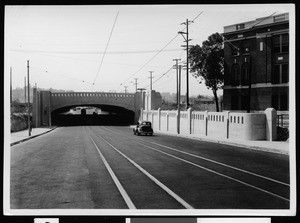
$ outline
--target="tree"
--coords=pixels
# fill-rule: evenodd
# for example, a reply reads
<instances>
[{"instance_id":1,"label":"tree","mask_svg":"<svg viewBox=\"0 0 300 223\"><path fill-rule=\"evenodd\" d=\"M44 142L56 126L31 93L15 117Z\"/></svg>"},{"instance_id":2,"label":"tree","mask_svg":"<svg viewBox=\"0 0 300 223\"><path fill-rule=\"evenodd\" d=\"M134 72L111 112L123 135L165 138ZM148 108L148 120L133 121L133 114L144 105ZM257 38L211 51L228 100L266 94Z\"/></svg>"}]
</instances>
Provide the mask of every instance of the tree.
<instances>
[{"instance_id":1,"label":"tree","mask_svg":"<svg viewBox=\"0 0 300 223\"><path fill-rule=\"evenodd\" d=\"M189 51L189 60L192 73L193 72L193 76L200 79L200 84L203 80L207 88L212 90L214 97L216 105L216 111L219 111L219 105L218 101L217 90L222 89L224 82L224 59L223 40L222 36L218 33L213 33L215 34L210 35L207 40L202 43L202 47L198 45L192 46Z\"/></svg>"}]
</instances>

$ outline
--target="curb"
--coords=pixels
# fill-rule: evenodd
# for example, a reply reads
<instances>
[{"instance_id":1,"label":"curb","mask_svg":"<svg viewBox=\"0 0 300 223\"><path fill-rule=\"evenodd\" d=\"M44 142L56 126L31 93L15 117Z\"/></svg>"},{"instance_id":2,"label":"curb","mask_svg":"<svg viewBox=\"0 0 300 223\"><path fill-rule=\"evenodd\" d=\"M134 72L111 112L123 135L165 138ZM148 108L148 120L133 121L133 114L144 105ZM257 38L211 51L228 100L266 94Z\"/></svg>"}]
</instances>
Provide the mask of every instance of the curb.
<instances>
[{"instance_id":1,"label":"curb","mask_svg":"<svg viewBox=\"0 0 300 223\"><path fill-rule=\"evenodd\" d=\"M32 136L18 141L11 143L10 146L14 146L15 145L29 140L36 137L43 135L52 131L58 127L55 127L45 132Z\"/></svg>"},{"instance_id":2,"label":"curb","mask_svg":"<svg viewBox=\"0 0 300 223\"><path fill-rule=\"evenodd\" d=\"M254 150L267 152L279 154L284 155L289 155L289 151L285 151L273 149L261 146L256 146L246 145L241 143L235 142L230 142L214 139L209 139L205 138L197 137L190 135L185 135L175 134L158 131L155 131L159 134L162 134L167 135L180 137L185 138L190 138L201 141L213 142L214 143L230 145Z\"/></svg>"}]
</instances>

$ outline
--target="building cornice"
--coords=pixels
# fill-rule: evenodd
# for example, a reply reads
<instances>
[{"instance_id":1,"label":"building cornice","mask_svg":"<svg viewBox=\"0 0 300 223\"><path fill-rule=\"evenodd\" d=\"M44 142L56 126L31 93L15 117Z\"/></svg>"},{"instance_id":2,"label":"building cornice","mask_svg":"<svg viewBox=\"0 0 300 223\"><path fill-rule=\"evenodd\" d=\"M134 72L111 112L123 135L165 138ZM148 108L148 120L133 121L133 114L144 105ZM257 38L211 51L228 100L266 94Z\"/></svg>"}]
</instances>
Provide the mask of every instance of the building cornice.
<instances>
[{"instance_id":1,"label":"building cornice","mask_svg":"<svg viewBox=\"0 0 300 223\"><path fill-rule=\"evenodd\" d=\"M260 83L256 84L252 84L251 87L252 88L262 88L279 87L289 87L289 83L278 84L264 83ZM226 85L222 88L226 90L227 89L248 89L249 87L248 85L244 86L238 85L240 86L236 86Z\"/></svg>"},{"instance_id":2,"label":"building cornice","mask_svg":"<svg viewBox=\"0 0 300 223\"><path fill-rule=\"evenodd\" d=\"M256 26L250 28L237 30L229 32L224 32L220 35L226 35L239 34L243 34L248 32L254 30L262 28L275 26L285 24L289 24L289 20L287 20L283 21L274 23L270 23Z\"/></svg>"}]
</instances>

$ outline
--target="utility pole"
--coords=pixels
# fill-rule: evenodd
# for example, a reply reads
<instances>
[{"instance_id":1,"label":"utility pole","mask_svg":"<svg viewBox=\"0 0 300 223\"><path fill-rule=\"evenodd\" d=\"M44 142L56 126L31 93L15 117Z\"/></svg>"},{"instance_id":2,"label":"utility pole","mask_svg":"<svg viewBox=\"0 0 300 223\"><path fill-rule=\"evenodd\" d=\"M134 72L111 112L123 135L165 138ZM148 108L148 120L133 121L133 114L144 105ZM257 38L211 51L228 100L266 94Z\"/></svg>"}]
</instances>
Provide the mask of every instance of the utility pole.
<instances>
[{"instance_id":1,"label":"utility pole","mask_svg":"<svg viewBox=\"0 0 300 223\"><path fill-rule=\"evenodd\" d=\"M152 73L155 71L149 71L150 73L150 78L149 76L150 80L150 95L152 91L152 80L153 78Z\"/></svg>"},{"instance_id":2,"label":"utility pole","mask_svg":"<svg viewBox=\"0 0 300 223\"><path fill-rule=\"evenodd\" d=\"M10 103L12 103L12 67L10 67Z\"/></svg>"},{"instance_id":3,"label":"utility pole","mask_svg":"<svg viewBox=\"0 0 300 223\"><path fill-rule=\"evenodd\" d=\"M137 80L139 78L134 78L135 80L135 84L134 82L135 88L135 92L137 92L137 83L138 85Z\"/></svg>"},{"instance_id":4,"label":"utility pole","mask_svg":"<svg viewBox=\"0 0 300 223\"><path fill-rule=\"evenodd\" d=\"M28 83L27 81L28 85L27 87L28 89L28 124L29 136L31 136L31 130L30 115L30 89L29 74L29 60L27 60L27 79Z\"/></svg>"},{"instance_id":5,"label":"utility pole","mask_svg":"<svg viewBox=\"0 0 300 223\"><path fill-rule=\"evenodd\" d=\"M36 113L35 111L36 115L34 116L36 116L35 121L36 119L35 126L36 128L38 125L38 117L37 119L38 115L38 94L37 87L37 83L35 83L35 90L36 88L35 95L36 93L35 97L35 101L36 107L35 105Z\"/></svg>"},{"instance_id":6,"label":"utility pole","mask_svg":"<svg viewBox=\"0 0 300 223\"><path fill-rule=\"evenodd\" d=\"M191 39L189 39L189 34L188 27L190 23L193 23L193 21L191 21L187 19L186 18L186 22L180 24L182 25L186 25L186 32L177 32L182 35L185 40L184 42L186 42L186 47L185 45L187 53L186 56L187 57L186 62L187 73L186 82L187 87L186 98L186 102L187 104L186 109L190 108L189 107L189 62L188 58L189 52L189 41L191 41ZM186 38L184 35L182 34L186 34Z\"/></svg>"},{"instance_id":7,"label":"utility pole","mask_svg":"<svg viewBox=\"0 0 300 223\"><path fill-rule=\"evenodd\" d=\"M176 68L176 95L177 105L178 103L178 61L182 59L173 59L173 61L176 61L176 66L175 64Z\"/></svg>"},{"instance_id":8,"label":"utility pole","mask_svg":"<svg viewBox=\"0 0 300 223\"><path fill-rule=\"evenodd\" d=\"M178 108L177 106L178 111L177 122L177 133L180 134L180 101L181 95L180 97L181 93L181 65L179 65L178 80L178 95L177 99L178 103L177 104Z\"/></svg>"},{"instance_id":9,"label":"utility pole","mask_svg":"<svg viewBox=\"0 0 300 223\"><path fill-rule=\"evenodd\" d=\"M24 93L25 97L24 99L26 99L24 101L25 105L27 100L26 91L26 75L24 78L24 89L25 95Z\"/></svg>"}]
</instances>

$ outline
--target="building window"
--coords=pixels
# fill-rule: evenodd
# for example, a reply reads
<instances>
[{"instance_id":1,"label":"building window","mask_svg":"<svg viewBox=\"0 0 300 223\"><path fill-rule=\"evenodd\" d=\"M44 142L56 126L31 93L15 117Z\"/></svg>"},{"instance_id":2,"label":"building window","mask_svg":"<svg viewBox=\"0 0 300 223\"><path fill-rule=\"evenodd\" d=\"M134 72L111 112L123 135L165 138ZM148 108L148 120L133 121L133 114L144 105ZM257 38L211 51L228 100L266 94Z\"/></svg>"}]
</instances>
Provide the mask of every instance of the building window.
<instances>
[{"instance_id":1,"label":"building window","mask_svg":"<svg viewBox=\"0 0 300 223\"><path fill-rule=\"evenodd\" d=\"M236 30L240 30L245 28L245 24L240 24L236 25Z\"/></svg>"},{"instance_id":2,"label":"building window","mask_svg":"<svg viewBox=\"0 0 300 223\"><path fill-rule=\"evenodd\" d=\"M288 109L288 99L287 94L284 94L280 95L280 110L283 111L287 111Z\"/></svg>"},{"instance_id":3,"label":"building window","mask_svg":"<svg viewBox=\"0 0 300 223\"><path fill-rule=\"evenodd\" d=\"M289 35L287 34L282 34L280 35L274 35L273 38L273 52L276 53L288 53L289 51Z\"/></svg>"},{"instance_id":4,"label":"building window","mask_svg":"<svg viewBox=\"0 0 300 223\"><path fill-rule=\"evenodd\" d=\"M275 108L273 109L278 110L278 95L272 95L271 102L272 108Z\"/></svg>"},{"instance_id":5,"label":"building window","mask_svg":"<svg viewBox=\"0 0 300 223\"><path fill-rule=\"evenodd\" d=\"M271 103L273 108L276 110L283 111L287 111L288 109L288 95L286 93L282 93L279 95L272 95Z\"/></svg>"},{"instance_id":6,"label":"building window","mask_svg":"<svg viewBox=\"0 0 300 223\"><path fill-rule=\"evenodd\" d=\"M242 67L242 72L241 83L243 86L248 85L249 85L249 79L250 69L249 62L248 64L247 62L243 64Z\"/></svg>"},{"instance_id":7,"label":"building window","mask_svg":"<svg viewBox=\"0 0 300 223\"><path fill-rule=\"evenodd\" d=\"M281 49L282 53L286 53L289 52L289 36L288 34L285 34L281 35L281 43L282 47Z\"/></svg>"},{"instance_id":8,"label":"building window","mask_svg":"<svg viewBox=\"0 0 300 223\"><path fill-rule=\"evenodd\" d=\"M231 49L232 55L235 56L239 56L239 48L237 47L233 47L232 45Z\"/></svg>"},{"instance_id":9,"label":"building window","mask_svg":"<svg viewBox=\"0 0 300 223\"><path fill-rule=\"evenodd\" d=\"M272 84L279 84L280 82L280 69L281 65L275 65L274 68L272 78Z\"/></svg>"},{"instance_id":10,"label":"building window","mask_svg":"<svg viewBox=\"0 0 300 223\"><path fill-rule=\"evenodd\" d=\"M275 84L288 83L289 79L288 77L289 75L288 68L288 64L278 64L274 65L274 66L272 78L272 84Z\"/></svg>"},{"instance_id":11,"label":"building window","mask_svg":"<svg viewBox=\"0 0 300 223\"><path fill-rule=\"evenodd\" d=\"M247 110L248 106L248 103L249 99L248 95L242 95L241 105L241 109L243 110Z\"/></svg>"},{"instance_id":12,"label":"building window","mask_svg":"<svg viewBox=\"0 0 300 223\"><path fill-rule=\"evenodd\" d=\"M250 42L248 41L243 41L241 48L241 53L244 54L249 54L250 52Z\"/></svg>"},{"instance_id":13,"label":"building window","mask_svg":"<svg viewBox=\"0 0 300 223\"><path fill-rule=\"evenodd\" d=\"M239 96L237 95L232 95L231 98L231 110L238 110L239 108Z\"/></svg>"},{"instance_id":14,"label":"building window","mask_svg":"<svg viewBox=\"0 0 300 223\"><path fill-rule=\"evenodd\" d=\"M240 83L240 75L239 66L238 64L234 64L232 67L231 74L232 74L231 83L232 86L238 86Z\"/></svg>"},{"instance_id":15,"label":"building window","mask_svg":"<svg viewBox=\"0 0 300 223\"><path fill-rule=\"evenodd\" d=\"M289 75L288 68L288 64L282 64L281 67L281 71L282 83L288 83L289 81Z\"/></svg>"},{"instance_id":16,"label":"building window","mask_svg":"<svg viewBox=\"0 0 300 223\"><path fill-rule=\"evenodd\" d=\"M263 42L260 42L260 51L263 51Z\"/></svg>"}]
</instances>

